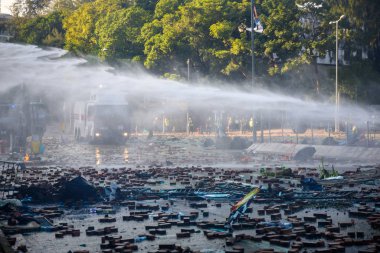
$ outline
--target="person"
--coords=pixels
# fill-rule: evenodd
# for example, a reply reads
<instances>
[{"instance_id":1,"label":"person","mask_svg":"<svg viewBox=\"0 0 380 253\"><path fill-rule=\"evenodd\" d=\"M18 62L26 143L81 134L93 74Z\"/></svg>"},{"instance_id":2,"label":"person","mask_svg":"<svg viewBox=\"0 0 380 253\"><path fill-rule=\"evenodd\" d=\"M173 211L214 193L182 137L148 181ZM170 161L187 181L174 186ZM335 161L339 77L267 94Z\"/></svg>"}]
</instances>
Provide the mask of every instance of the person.
<instances>
[{"instance_id":1,"label":"person","mask_svg":"<svg viewBox=\"0 0 380 253\"><path fill-rule=\"evenodd\" d=\"M227 128L227 132L230 132L232 123L233 122L232 117L228 117Z\"/></svg>"},{"instance_id":2,"label":"person","mask_svg":"<svg viewBox=\"0 0 380 253\"><path fill-rule=\"evenodd\" d=\"M164 119L164 128L165 130L168 129L170 122L169 124L169 120L166 116Z\"/></svg>"},{"instance_id":3,"label":"person","mask_svg":"<svg viewBox=\"0 0 380 253\"><path fill-rule=\"evenodd\" d=\"M150 129L148 134L147 139L151 139L153 136L153 131L154 130Z\"/></svg>"},{"instance_id":4,"label":"person","mask_svg":"<svg viewBox=\"0 0 380 253\"><path fill-rule=\"evenodd\" d=\"M249 127L252 131L254 127L254 120L252 116L249 121Z\"/></svg>"}]
</instances>

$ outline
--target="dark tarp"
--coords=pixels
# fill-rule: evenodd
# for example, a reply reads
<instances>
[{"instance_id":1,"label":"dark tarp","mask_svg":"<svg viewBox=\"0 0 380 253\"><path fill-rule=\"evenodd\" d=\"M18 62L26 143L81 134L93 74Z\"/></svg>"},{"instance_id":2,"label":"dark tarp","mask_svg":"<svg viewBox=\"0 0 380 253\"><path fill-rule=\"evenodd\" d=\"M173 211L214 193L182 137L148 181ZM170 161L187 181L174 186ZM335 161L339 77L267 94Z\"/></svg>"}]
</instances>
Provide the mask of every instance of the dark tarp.
<instances>
[{"instance_id":1,"label":"dark tarp","mask_svg":"<svg viewBox=\"0 0 380 253\"><path fill-rule=\"evenodd\" d=\"M64 183L63 184L59 192L59 196L61 200L95 200L99 198L98 192L97 192L96 188L89 183L86 179L80 176L77 177Z\"/></svg>"},{"instance_id":2,"label":"dark tarp","mask_svg":"<svg viewBox=\"0 0 380 253\"><path fill-rule=\"evenodd\" d=\"M301 149L294 155L293 159L299 161L306 161L312 159L313 155L317 152L316 151L315 147L305 147Z\"/></svg>"}]
</instances>

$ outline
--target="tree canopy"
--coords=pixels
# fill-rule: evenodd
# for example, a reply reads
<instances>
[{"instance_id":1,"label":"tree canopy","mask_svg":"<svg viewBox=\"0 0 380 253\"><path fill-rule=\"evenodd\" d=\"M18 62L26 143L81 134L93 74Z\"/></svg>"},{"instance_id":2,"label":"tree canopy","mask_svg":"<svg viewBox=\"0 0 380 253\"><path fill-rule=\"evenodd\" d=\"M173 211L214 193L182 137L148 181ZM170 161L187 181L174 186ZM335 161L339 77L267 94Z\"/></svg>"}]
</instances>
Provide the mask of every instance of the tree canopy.
<instances>
[{"instance_id":1,"label":"tree canopy","mask_svg":"<svg viewBox=\"0 0 380 253\"><path fill-rule=\"evenodd\" d=\"M164 76L186 76L188 66L197 75L238 82L251 81L251 43L250 34L251 0L45 0L17 0L13 7L14 15L13 28L16 40L28 43L63 47L76 53L96 55L107 61L112 62L124 59L140 62L151 72ZM335 26L329 21L336 21L343 13L346 17L339 24L339 34L340 46L344 51L346 65L342 67L342 73L348 73L341 78L341 93L351 98L369 99L371 93L364 91L372 79L378 79L380 71L380 4L377 0L256 0L256 8L264 30L263 34L255 33L255 42L256 69L255 76L263 80L280 83L284 90L301 89L311 94L332 94L334 76L333 67L335 51ZM330 56L331 66L318 64L318 58L324 58L326 54ZM367 73L363 78L358 78L358 65ZM247 31L238 31L241 23L248 27Z\"/></svg>"}]
</instances>

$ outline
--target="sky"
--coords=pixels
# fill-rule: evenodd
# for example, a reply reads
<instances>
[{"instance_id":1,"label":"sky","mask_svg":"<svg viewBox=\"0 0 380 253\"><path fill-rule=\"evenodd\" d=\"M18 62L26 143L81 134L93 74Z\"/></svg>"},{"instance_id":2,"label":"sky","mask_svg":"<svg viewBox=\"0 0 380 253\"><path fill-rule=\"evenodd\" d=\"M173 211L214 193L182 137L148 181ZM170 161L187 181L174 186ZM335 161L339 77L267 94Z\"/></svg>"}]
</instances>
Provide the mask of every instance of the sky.
<instances>
[{"instance_id":1,"label":"sky","mask_svg":"<svg viewBox=\"0 0 380 253\"><path fill-rule=\"evenodd\" d=\"M11 14L10 7L15 1L16 0L0 0L1 8L1 13Z\"/></svg>"}]
</instances>

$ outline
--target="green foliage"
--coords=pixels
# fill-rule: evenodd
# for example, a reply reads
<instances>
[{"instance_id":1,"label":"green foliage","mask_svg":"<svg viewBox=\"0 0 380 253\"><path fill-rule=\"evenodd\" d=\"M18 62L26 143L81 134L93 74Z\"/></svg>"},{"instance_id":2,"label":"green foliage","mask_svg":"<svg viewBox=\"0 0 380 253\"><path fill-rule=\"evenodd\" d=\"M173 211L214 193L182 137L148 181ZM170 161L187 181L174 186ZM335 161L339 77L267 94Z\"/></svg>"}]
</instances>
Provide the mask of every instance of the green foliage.
<instances>
[{"instance_id":1,"label":"green foliage","mask_svg":"<svg viewBox=\"0 0 380 253\"><path fill-rule=\"evenodd\" d=\"M143 9L152 12L154 12L155 8L156 5L159 0L133 0L131 1L133 6L142 8Z\"/></svg>"},{"instance_id":2,"label":"green foliage","mask_svg":"<svg viewBox=\"0 0 380 253\"><path fill-rule=\"evenodd\" d=\"M58 12L53 12L49 14L44 16L40 16L33 18L20 17L14 20L13 21L15 39L27 43L32 44L52 46L63 46L64 41L63 38L64 31L62 27L62 23L63 17L62 13Z\"/></svg>"},{"instance_id":3,"label":"green foliage","mask_svg":"<svg viewBox=\"0 0 380 253\"><path fill-rule=\"evenodd\" d=\"M155 13L155 18L152 23L146 24L142 30L142 40L144 41L146 58L145 63L145 67L160 71L173 71L168 63L175 61L180 62L184 65L188 58L201 71L207 75L229 75L233 72L244 71L242 66L249 54L248 43L246 43L246 38L236 38L239 21L248 7L247 1L196 0L188 1L163 0L158 2Z\"/></svg>"},{"instance_id":4,"label":"green foliage","mask_svg":"<svg viewBox=\"0 0 380 253\"><path fill-rule=\"evenodd\" d=\"M170 80L180 81L182 79L181 76L180 76L177 74L169 73L165 73L163 76L163 78Z\"/></svg>"},{"instance_id":5,"label":"green foliage","mask_svg":"<svg viewBox=\"0 0 380 253\"><path fill-rule=\"evenodd\" d=\"M335 169L333 165L332 164L332 168L331 170L327 170L323 162L323 159L321 159L321 164L319 165L320 175L320 179L325 179L331 177L335 177L339 176L339 174Z\"/></svg>"},{"instance_id":6,"label":"green foliage","mask_svg":"<svg viewBox=\"0 0 380 253\"><path fill-rule=\"evenodd\" d=\"M286 72L292 69L300 63L298 58L302 47L301 37L302 27L299 21L300 17L300 14L293 0L267 0L262 2L262 7L266 15L263 16L263 21L265 24L265 28L264 32L266 36L264 44L264 56L269 59L270 65L268 72L272 75Z\"/></svg>"},{"instance_id":7,"label":"green foliage","mask_svg":"<svg viewBox=\"0 0 380 253\"><path fill-rule=\"evenodd\" d=\"M274 177L275 175L275 173L274 172L269 170L266 168L261 168L260 171L260 175L266 177Z\"/></svg>"},{"instance_id":8,"label":"green foliage","mask_svg":"<svg viewBox=\"0 0 380 253\"><path fill-rule=\"evenodd\" d=\"M263 0L262 5L264 14L263 19L265 26L264 32L266 36L263 46L264 57L269 60L268 73L271 75L292 73L296 72L304 65L314 64L313 73L312 83L303 83L309 87L305 89L311 90L315 89L318 94L320 89L319 72L317 64L317 57L323 57L327 50L332 48L332 42L331 27L326 19L329 10L329 6L326 1L318 0L310 1L280 0Z\"/></svg>"},{"instance_id":9,"label":"green foliage","mask_svg":"<svg viewBox=\"0 0 380 253\"><path fill-rule=\"evenodd\" d=\"M95 35L95 23L97 18L97 14L96 9L94 3L85 3L79 8L75 11L69 17L64 20L63 25L66 31L65 42L65 48L71 51L77 52L81 52L86 54L90 53L94 53L97 49L97 41Z\"/></svg>"},{"instance_id":10,"label":"green foliage","mask_svg":"<svg viewBox=\"0 0 380 253\"><path fill-rule=\"evenodd\" d=\"M132 58L143 53L143 44L138 41L142 24L148 22L149 18L148 12L139 7L130 7L130 8L118 10L117 11L108 13L97 21L95 29L95 34L97 38L97 44L100 49L99 54L100 56L108 59L111 58Z\"/></svg>"},{"instance_id":11,"label":"green foliage","mask_svg":"<svg viewBox=\"0 0 380 253\"><path fill-rule=\"evenodd\" d=\"M131 58L143 54L143 44L138 41L140 34L141 27L150 20L150 16L148 12L136 4L131 3L126 0L99 0L83 4L64 20L64 27L66 30L66 48L71 51L89 54L97 54L104 59Z\"/></svg>"},{"instance_id":12,"label":"green foliage","mask_svg":"<svg viewBox=\"0 0 380 253\"><path fill-rule=\"evenodd\" d=\"M245 31L240 34L237 28L241 23L250 28L251 0L17 0L12 8L16 16L12 22L16 40L28 43L64 47L72 52L97 55L108 61L124 60L143 63L146 68L159 75L168 78L180 79L187 75L187 62L189 58L191 71L209 77L239 81L251 79L251 33ZM342 96L357 100L369 100L375 103L380 103L378 96L378 83L380 72L380 26L380 2L368 0L256 0L256 6L265 30L262 34L255 33L256 75L270 83L281 83L283 89L292 92L301 90L309 95L321 92L333 93L334 72L327 70L328 74L323 76L317 63L317 58L326 54L335 55L335 25L328 24L345 14L346 18L339 23L339 39L344 41L345 54L352 65L341 68L340 89ZM362 51L369 59L361 59Z\"/></svg>"},{"instance_id":13,"label":"green foliage","mask_svg":"<svg viewBox=\"0 0 380 253\"><path fill-rule=\"evenodd\" d=\"M183 0L159 0L156 5L154 13L154 18L159 19L163 18L164 15L168 14L172 14L178 10L178 7L182 5L185 1Z\"/></svg>"},{"instance_id":14,"label":"green foliage","mask_svg":"<svg viewBox=\"0 0 380 253\"><path fill-rule=\"evenodd\" d=\"M64 38L63 34L58 31L58 30L54 28L51 33L48 34L45 39L42 40L42 44L45 45L49 46L62 48L64 45Z\"/></svg>"},{"instance_id":15,"label":"green foliage","mask_svg":"<svg viewBox=\"0 0 380 253\"><path fill-rule=\"evenodd\" d=\"M77 9L83 4L89 2L93 2L93 0L54 0L52 6L52 10L55 11L59 11L65 14L65 16L66 16L70 15L73 11Z\"/></svg>"}]
</instances>

